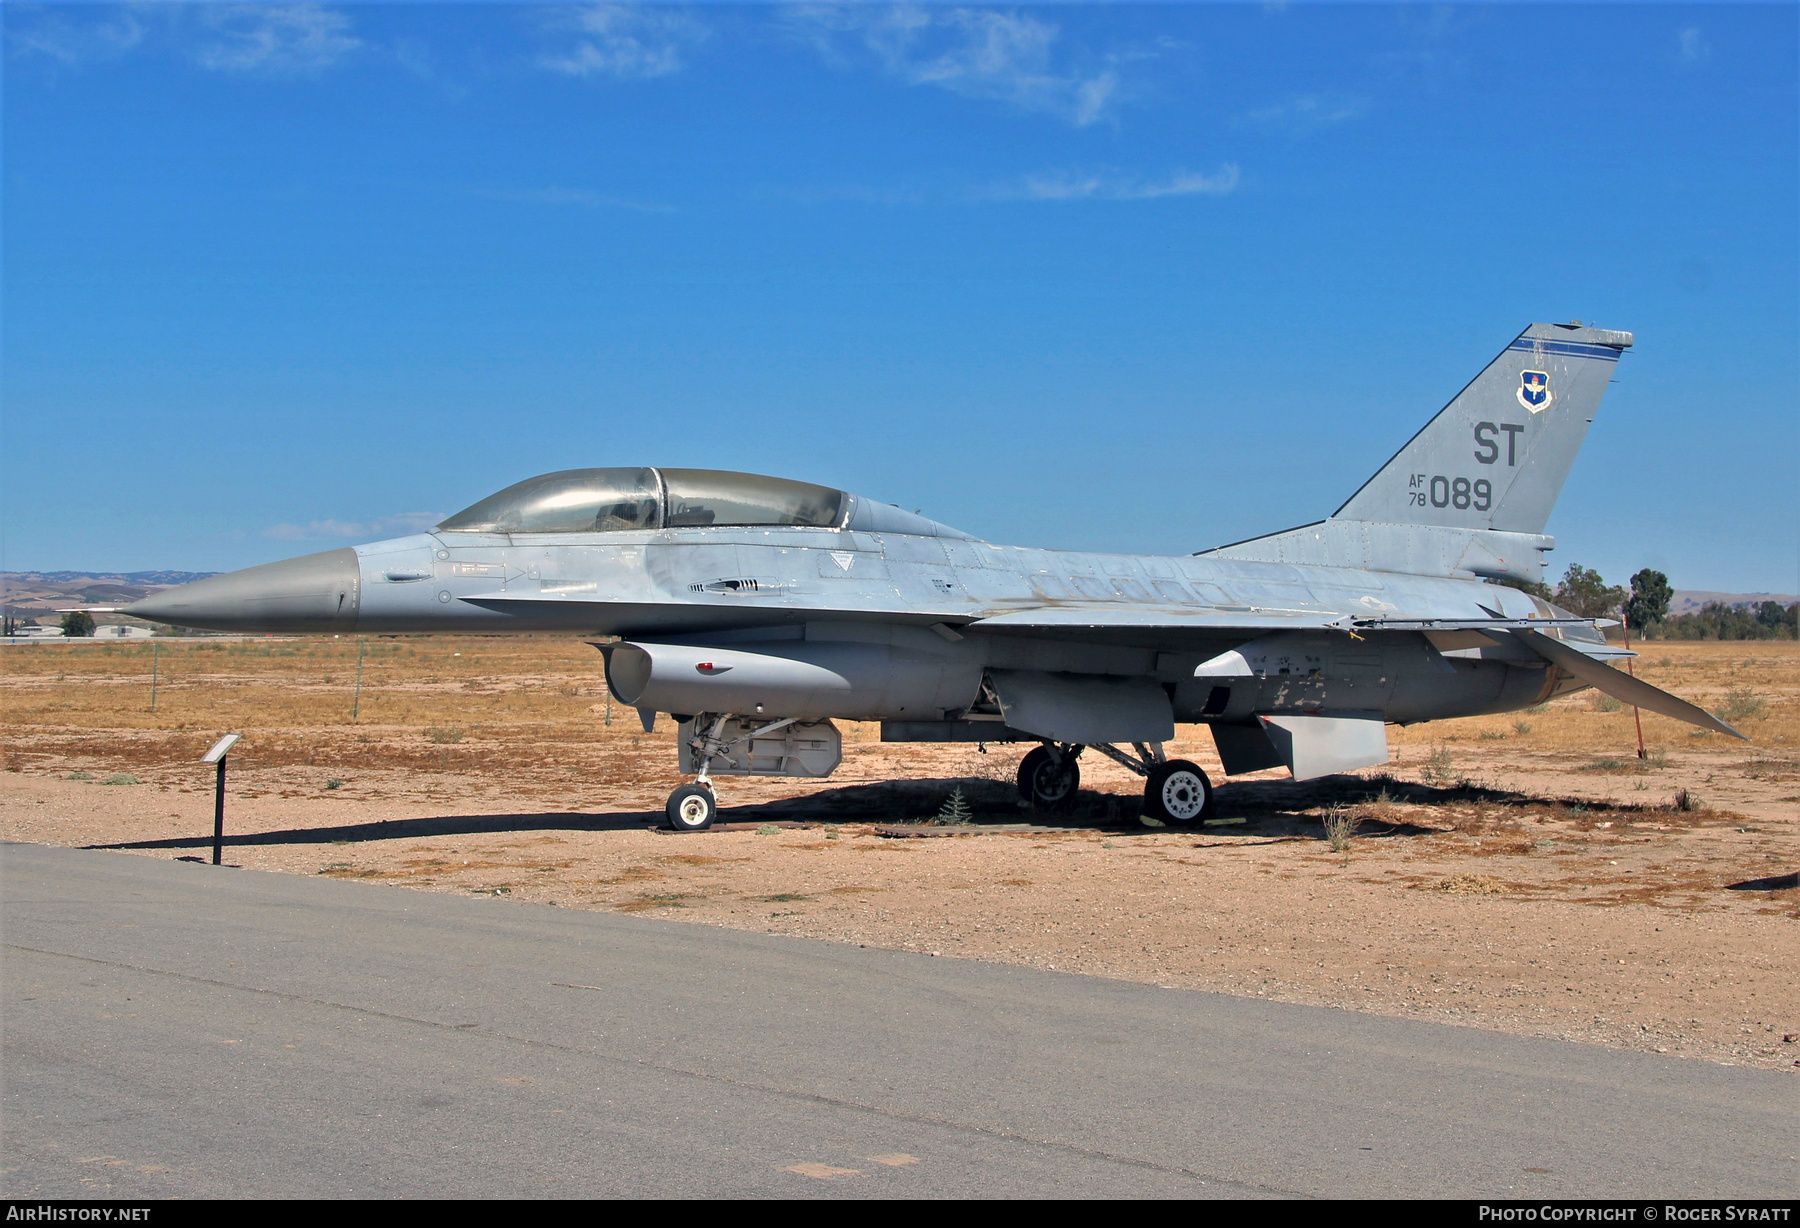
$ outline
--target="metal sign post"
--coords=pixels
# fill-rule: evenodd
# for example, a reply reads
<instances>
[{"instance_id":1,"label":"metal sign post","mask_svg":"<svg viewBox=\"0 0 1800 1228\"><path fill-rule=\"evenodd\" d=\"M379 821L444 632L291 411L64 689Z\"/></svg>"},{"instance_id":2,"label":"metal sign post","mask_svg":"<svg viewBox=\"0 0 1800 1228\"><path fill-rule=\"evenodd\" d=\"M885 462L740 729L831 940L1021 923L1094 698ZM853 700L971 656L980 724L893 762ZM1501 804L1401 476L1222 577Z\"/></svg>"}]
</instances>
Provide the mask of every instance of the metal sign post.
<instances>
[{"instance_id":1,"label":"metal sign post","mask_svg":"<svg viewBox=\"0 0 1800 1228\"><path fill-rule=\"evenodd\" d=\"M199 762L217 764L216 782L214 835L212 855L212 864L216 866L222 864L222 853L226 771L226 754L243 736L234 732L225 735L206 752Z\"/></svg>"},{"instance_id":2,"label":"metal sign post","mask_svg":"<svg viewBox=\"0 0 1800 1228\"><path fill-rule=\"evenodd\" d=\"M360 686L363 669L363 662L366 637L359 638L355 690L353 700L352 724L357 722L360 703Z\"/></svg>"}]
</instances>

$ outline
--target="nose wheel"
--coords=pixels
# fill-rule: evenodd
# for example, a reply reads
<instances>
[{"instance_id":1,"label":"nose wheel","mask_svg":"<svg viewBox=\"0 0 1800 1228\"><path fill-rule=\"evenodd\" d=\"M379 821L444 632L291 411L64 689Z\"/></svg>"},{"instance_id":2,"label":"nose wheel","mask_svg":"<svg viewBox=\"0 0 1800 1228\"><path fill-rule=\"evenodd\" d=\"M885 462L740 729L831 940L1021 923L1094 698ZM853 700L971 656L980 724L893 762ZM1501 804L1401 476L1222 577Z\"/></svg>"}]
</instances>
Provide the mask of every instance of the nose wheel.
<instances>
[{"instance_id":1,"label":"nose wheel","mask_svg":"<svg viewBox=\"0 0 1800 1228\"><path fill-rule=\"evenodd\" d=\"M717 815L717 800L710 788L700 784L690 784L679 787L670 794L666 808L671 827L678 831L695 832L709 829Z\"/></svg>"}]
</instances>

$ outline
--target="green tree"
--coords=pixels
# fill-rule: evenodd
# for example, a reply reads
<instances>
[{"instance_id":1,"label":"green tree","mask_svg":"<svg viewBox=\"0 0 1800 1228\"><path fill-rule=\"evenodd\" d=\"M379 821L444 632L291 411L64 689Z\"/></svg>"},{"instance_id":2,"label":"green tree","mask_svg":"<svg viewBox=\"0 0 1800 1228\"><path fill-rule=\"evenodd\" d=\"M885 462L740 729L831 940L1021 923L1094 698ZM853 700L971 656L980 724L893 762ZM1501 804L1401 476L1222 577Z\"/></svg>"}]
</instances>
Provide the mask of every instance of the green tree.
<instances>
[{"instance_id":1,"label":"green tree","mask_svg":"<svg viewBox=\"0 0 1800 1228\"><path fill-rule=\"evenodd\" d=\"M1673 593L1665 574L1652 569L1643 569L1630 578L1631 593L1624 606L1628 626L1647 633L1666 619Z\"/></svg>"},{"instance_id":2,"label":"green tree","mask_svg":"<svg viewBox=\"0 0 1800 1228\"><path fill-rule=\"evenodd\" d=\"M1800 638L1800 602L1784 608L1772 600L1752 605L1729 606L1718 602L1708 602L1697 612L1670 616L1663 625L1663 635L1673 639L1728 640L1789 639Z\"/></svg>"},{"instance_id":3,"label":"green tree","mask_svg":"<svg viewBox=\"0 0 1800 1228\"><path fill-rule=\"evenodd\" d=\"M1583 618L1608 618L1616 615L1625 599L1626 591L1623 587L1607 586L1598 571L1583 568L1578 564L1571 564L1555 592L1554 600L1557 605Z\"/></svg>"},{"instance_id":4,"label":"green tree","mask_svg":"<svg viewBox=\"0 0 1800 1228\"><path fill-rule=\"evenodd\" d=\"M1508 578L1495 581L1495 583L1521 591L1545 601L1551 601L1555 598L1552 591L1545 583L1527 581Z\"/></svg>"},{"instance_id":5,"label":"green tree","mask_svg":"<svg viewBox=\"0 0 1800 1228\"><path fill-rule=\"evenodd\" d=\"M76 610L64 613L60 625L64 636L73 638L90 637L94 634L96 624L92 616L85 611Z\"/></svg>"}]
</instances>

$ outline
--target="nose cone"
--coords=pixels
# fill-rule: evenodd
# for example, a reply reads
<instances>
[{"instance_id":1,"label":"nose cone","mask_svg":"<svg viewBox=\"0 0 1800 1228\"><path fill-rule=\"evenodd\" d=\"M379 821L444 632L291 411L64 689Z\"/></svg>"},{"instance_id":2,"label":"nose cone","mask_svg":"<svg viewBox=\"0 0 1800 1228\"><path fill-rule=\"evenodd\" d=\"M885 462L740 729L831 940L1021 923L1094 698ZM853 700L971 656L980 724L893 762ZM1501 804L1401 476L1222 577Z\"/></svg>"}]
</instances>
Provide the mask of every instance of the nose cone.
<instances>
[{"instance_id":1,"label":"nose cone","mask_svg":"<svg viewBox=\"0 0 1800 1228\"><path fill-rule=\"evenodd\" d=\"M142 619L197 629L240 632L341 632L353 629L360 605L360 569L356 552L348 547L218 575L158 593L126 607L123 612Z\"/></svg>"}]
</instances>

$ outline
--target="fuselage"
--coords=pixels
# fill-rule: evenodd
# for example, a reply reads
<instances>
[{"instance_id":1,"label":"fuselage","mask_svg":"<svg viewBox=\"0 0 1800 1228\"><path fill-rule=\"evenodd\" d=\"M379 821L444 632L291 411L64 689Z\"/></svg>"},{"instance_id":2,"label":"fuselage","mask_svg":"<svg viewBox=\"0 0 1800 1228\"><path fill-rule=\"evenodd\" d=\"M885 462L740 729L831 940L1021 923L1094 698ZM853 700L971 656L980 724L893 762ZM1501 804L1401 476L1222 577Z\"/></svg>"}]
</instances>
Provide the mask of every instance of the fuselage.
<instances>
[{"instance_id":1,"label":"fuselage","mask_svg":"<svg viewBox=\"0 0 1800 1228\"><path fill-rule=\"evenodd\" d=\"M1257 713L1357 711L1402 723L1517 709L1547 699L1560 685L1543 661L1507 645L1415 630L1354 632L1353 619L1464 620L1555 617L1563 613L1521 591L1477 580L1188 556L1109 554L1001 546L961 536L814 527L700 527L542 534L445 531L411 535L216 577L156 596L134 614L217 630L355 633L571 633L638 641L736 645L779 656L830 651L798 645L879 645L909 685L852 687L824 715L851 719L950 720L976 703L984 670L1017 669L1157 679L1168 692L1177 722L1243 721ZM1260 630L1181 625L1204 612L1262 622ZM1209 675L1205 663L1238 649L1240 666L1228 674ZM1060 617L1069 629L1006 622L1031 613Z\"/></svg>"}]
</instances>

